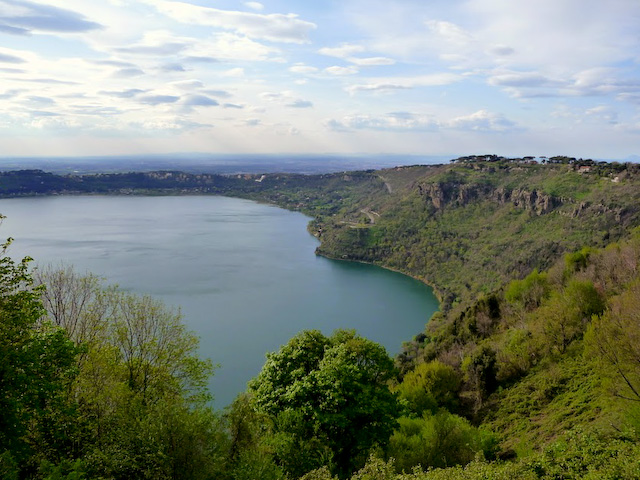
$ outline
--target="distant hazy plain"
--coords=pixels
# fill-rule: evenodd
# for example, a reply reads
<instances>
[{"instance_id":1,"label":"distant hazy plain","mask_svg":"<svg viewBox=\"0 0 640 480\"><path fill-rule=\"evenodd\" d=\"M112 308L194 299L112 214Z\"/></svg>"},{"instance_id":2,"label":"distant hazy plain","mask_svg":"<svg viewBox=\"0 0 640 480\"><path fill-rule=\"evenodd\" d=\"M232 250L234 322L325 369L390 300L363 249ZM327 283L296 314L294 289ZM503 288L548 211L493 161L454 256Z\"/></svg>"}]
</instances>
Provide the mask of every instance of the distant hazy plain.
<instances>
[{"instance_id":1,"label":"distant hazy plain","mask_svg":"<svg viewBox=\"0 0 640 480\"><path fill-rule=\"evenodd\" d=\"M152 295L183 311L185 323L201 337L201 354L221 365L210 383L216 406L223 407L246 387L246 382L260 371L266 352L275 350L300 330L315 328L329 334L336 328L354 328L362 335L384 345L391 354L397 353L402 343L421 331L438 304L429 287L408 277L373 266L325 259L314 255L317 240L306 231L308 218L300 214L245 200L212 196L141 197L85 196L32 198L0 200L0 212L8 217L3 223L0 236L16 238L8 254L15 258L30 255L39 264L73 264L77 271L96 273L128 290Z\"/></svg>"}]
</instances>

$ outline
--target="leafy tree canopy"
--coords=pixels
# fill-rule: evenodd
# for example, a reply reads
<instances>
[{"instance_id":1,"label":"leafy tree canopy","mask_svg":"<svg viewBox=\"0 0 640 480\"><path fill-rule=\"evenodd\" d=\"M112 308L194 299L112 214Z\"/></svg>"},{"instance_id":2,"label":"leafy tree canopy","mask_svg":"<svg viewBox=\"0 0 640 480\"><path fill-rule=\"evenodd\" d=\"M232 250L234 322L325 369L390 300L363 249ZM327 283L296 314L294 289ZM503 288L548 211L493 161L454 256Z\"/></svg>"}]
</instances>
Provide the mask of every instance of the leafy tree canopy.
<instances>
[{"instance_id":1,"label":"leafy tree canopy","mask_svg":"<svg viewBox=\"0 0 640 480\"><path fill-rule=\"evenodd\" d=\"M330 338L315 330L302 332L292 339L277 352L269 354L261 373L249 383L257 408L275 417L287 418L279 423L281 432L291 434L307 444L311 441L316 449L329 450L334 470L341 475L347 474L363 464L369 451L374 445L386 443L395 426L399 411L395 395L390 392L387 384L395 373L393 363L382 346L356 335L354 331L337 330ZM293 465L288 469L297 474L310 470L314 465ZM299 441L287 444L301 446ZM286 453L282 452L281 458L285 459Z\"/></svg>"},{"instance_id":2,"label":"leafy tree canopy","mask_svg":"<svg viewBox=\"0 0 640 480\"><path fill-rule=\"evenodd\" d=\"M67 408L64 393L75 372L75 357L78 351L64 331L40 320L44 312L39 297L39 288L34 288L28 265L31 259L26 258L17 263L4 254L12 239L8 239L0 248L0 412L0 473L4 477L12 471L17 471L16 464L28 469L34 467L27 461L38 455L45 458L54 450L64 449L64 439L60 432Z\"/></svg>"}]
</instances>

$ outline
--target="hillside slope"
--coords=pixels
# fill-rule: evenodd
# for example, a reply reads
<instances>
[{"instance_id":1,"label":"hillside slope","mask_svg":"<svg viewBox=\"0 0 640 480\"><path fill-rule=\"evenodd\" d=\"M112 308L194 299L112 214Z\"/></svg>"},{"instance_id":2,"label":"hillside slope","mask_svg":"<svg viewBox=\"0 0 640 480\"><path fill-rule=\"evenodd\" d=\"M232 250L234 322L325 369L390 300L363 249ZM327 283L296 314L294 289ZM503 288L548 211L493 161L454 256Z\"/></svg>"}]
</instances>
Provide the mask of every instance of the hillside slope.
<instances>
[{"instance_id":1,"label":"hillside slope","mask_svg":"<svg viewBox=\"0 0 640 480\"><path fill-rule=\"evenodd\" d=\"M322 244L317 252L331 257L371 262L402 271L431 283L440 295L445 311L458 304L466 304L479 294L489 292L512 278L521 278L535 268L546 269L558 258L585 245L600 246L624 237L630 228L640 224L640 176L635 165L621 172L580 173L571 165L519 165L482 163L429 167L405 167L375 172L383 182L374 193L360 199L343 215L318 218L313 228L320 233ZM375 222L363 215L362 211L375 213Z\"/></svg>"}]
</instances>

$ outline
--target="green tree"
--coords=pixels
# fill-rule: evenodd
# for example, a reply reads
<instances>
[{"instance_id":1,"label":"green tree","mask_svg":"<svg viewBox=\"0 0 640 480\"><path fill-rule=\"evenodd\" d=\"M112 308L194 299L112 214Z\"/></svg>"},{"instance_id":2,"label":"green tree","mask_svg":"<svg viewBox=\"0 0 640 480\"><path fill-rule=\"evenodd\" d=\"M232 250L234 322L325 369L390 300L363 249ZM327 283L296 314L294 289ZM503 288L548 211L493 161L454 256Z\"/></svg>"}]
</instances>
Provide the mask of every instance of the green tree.
<instances>
[{"instance_id":1,"label":"green tree","mask_svg":"<svg viewBox=\"0 0 640 480\"><path fill-rule=\"evenodd\" d=\"M12 463L14 472L21 471L23 475L43 461L50 460L56 463L70 453L71 447L64 427L72 424L73 409L67 400L68 387L75 374L75 357L78 351L64 331L40 320L44 311L39 299L40 291L34 287L28 267L31 258L26 258L17 264L5 254L11 239L1 245L0 272L0 454L1 471Z\"/></svg>"},{"instance_id":2,"label":"green tree","mask_svg":"<svg viewBox=\"0 0 640 480\"><path fill-rule=\"evenodd\" d=\"M562 292L552 296L548 302L538 309L535 316L543 322L544 334L549 341L549 345L555 347L560 353L564 353L571 342L582 335L585 331L592 315L598 315L604 310L605 304L600 294L591 282L572 279Z\"/></svg>"},{"instance_id":3,"label":"green tree","mask_svg":"<svg viewBox=\"0 0 640 480\"><path fill-rule=\"evenodd\" d=\"M614 394L622 398L636 402L640 402L640 280L635 280L624 293L614 298L609 309L600 316L594 316L585 338L588 355L592 355L600 360L599 364L603 366L617 380L614 384Z\"/></svg>"},{"instance_id":4,"label":"green tree","mask_svg":"<svg viewBox=\"0 0 640 480\"><path fill-rule=\"evenodd\" d=\"M255 410L251 397L248 393L241 393L226 410L225 418L229 435L229 446L226 464L229 475L233 480L252 480L256 478L263 480L273 480L285 477L282 468L275 464L273 452L274 448L272 440L274 427L272 418Z\"/></svg>"},{"instance_id":5,"label":"green tree","mask_svg":"<svg viewBox=\"0 0 640 480\"><path fill-rule=\"evenodd\" d=\"M80 374L77 393L82 403L82 412L90 439L85 451L89 459L90 475L108 471L113 478L160 479L195 479L216 476L226 455L226 441L221 434L222 427L207 403L210 399L206 384L212 369L211 362L197 357L198 340L182 323L180 314L147 296L141 296L106 288L98 297L100 302L107 305L104 337L92 345Z\"/></svg>"},{"instance_id":6,"label":"green tree","mask_svg":"<svg viewBox=\"0 0 640 480\"><path fill-rule=\"evenodd\" d=\"M474 398L474 408L478 410L486 399L498 386L497 379L497 360L496 353L492 348L487 345L482 345L474 350L471 355L467 356L463 361L461 367L464 374L464 378Z\"/></svg>"},{"instance_id":7,"label":"green tree","mask_svg":"<svg viewBox=\"0 0 640 480\"><path fill-rule=\"evenodd\" d=\"M504 343L498 351L498 377L500 382L511 381L521 377L529 371L532 366L536 364L540 357L540 348L536 343L531 332L526 327L520 328L512 328L507 331L503 338Z\"/></svg>"},{"instance_id":8,"label":"green tree","mask_svg":"<svg viewBox=\"0 0 640 480\"><path fill-rule=\"evenodd\" d=\"M482 452L487 458L495 455L498 442L496 437L491 432L473 427L466 419L444 411L433 414L426 412L421 418L401 418L399 427L390 438L389 456L395 459L397 470L402 471L410 471L418 465L425 469L429 467L446 467L459 464L465 465L473 460L477 453Z\"/></svg>"},{"instance_id":9,"label":"green tree","mask_svg":"<svg viewBox=\"0 0 640 480\"><path fill-rule=\"evenodd\" d=\"M73 384L72 393L78 404L77 427L73 439L84 462L84 468L89 478L134 479L176 479L221 478L227 456L228 442L220 418L210 410L207 382L212 370L211 362L197 357L198 338L184 327L180 313L147 296L139 296L104 286L95 276L81 277L70 269L42 271L39 279L48 288L44 296L47 316L59 325L72 331L74 341L83 342L85 352L78 364L79 373Z\"/></svg>"},{"instance_id":10,"label":"green tree","mask_svg":"<svg viewBox=\"0 0 640 480\"><path fill-rule=\"evenodd\" d=\"M579 251L567 254L564 259L565 261L565 275L570 275L586 268L589 262L590 258L596 251L595 249L588 247L584 247Z\"/></svg>"},{"instance_id":11,"label":"green tree","mask_svg":"<svg viewBox=\"0 0 640 480\"><path fill-rule=\"evenodd\" d=\"M525 310L529 311L538 307L543 300L549 296L551 289L549 282L547 273L541 273L536 269L522 280L514 280L509 283L505 292L505 297L507 301L522 306Z\"/></svg>"},{"instance_id":12,"label":"green tree","mask_svg":"<svg viewBox=\"0 0 640 480\"><path fill-rule=\"evenodd\" d=\"M457 406L457 395L460 388L460 381L459 376L452 367L436 360L428 363L421 363L413 370L405 375L402 382L395 389L401 398L405 400L409 409L414 415L421 416L423 412L428 411L434 412L441 407L451 410Z\"/></svg>"},{"instance_id":13,"label":"green tree","mask_svg":"<svg viewBox=\"0 0 640 480\"><path fill-rule=\"evenodd\" d=\"M288 444L298 450L304 445L321 454L328 452L335 471L343 477L364 464L370 450L377 445L385 446L395 425L399 410L395 395L387 387L395 372L392 361L380 345L358 336L352 331L339 330L327 338L318 331L303 331L278 351L267 355L267 361L259 375L249 383L257 408L276 418L277 433L293 436ZM297 476L320 466L306 463L308 459L303 458L299 465L288 465L289 473ZM279 461L285 461L282 454Z\"/></svg>"}]
</instances>

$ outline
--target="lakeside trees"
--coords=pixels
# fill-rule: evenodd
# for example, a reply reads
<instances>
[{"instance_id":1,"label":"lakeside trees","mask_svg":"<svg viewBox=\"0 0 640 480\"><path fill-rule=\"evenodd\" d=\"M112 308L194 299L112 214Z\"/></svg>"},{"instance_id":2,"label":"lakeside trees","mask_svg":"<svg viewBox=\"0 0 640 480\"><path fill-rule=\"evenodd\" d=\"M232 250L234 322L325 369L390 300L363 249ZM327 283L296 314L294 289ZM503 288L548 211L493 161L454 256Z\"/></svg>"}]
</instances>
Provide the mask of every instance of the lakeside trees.
<instances>
[{"instance_id":1,"label":"lakeside trees","mask_svg":"<svg viewBox=\"0 0 640 480\"><path fill-rule=\"evenodd\" d=\"M0 407L0 472L3 478L70 478L139 479L208 479L221 473L227 442L220 419L208 406L207 380L212 371L211 363L197 357L198 338L184 328L179 314L147 296L138 296L105 286L94 276L80 277L70 269L56 270L48 269L38 272L36 287L28 270L28 258L17 264L5 256L0 259Z\"/></svg>"},{"instance_id":2,"label":"lakeside trees","mask_svg":"<svg viewBox=\"0 0 640 480\"><path fill-rule=\"evenodd\" d=\"M8 479L19 471L33 472L41 462L54 461L72 447L65 433L69 417L73 415L73 405L69 403L66 393L76 374L74 359L79 350L68 338L66 332L46 322L38 323L43 311L39 298L40 289L34 287L28 268L29 257L17 263L4 255L11 239L1 245L0 273L0 476Z\"/></svg>"}]
</instances>

